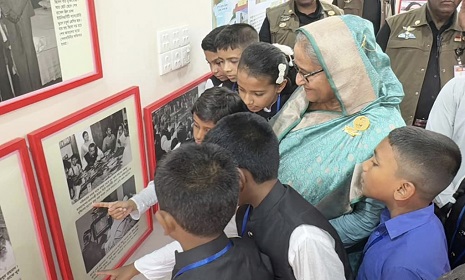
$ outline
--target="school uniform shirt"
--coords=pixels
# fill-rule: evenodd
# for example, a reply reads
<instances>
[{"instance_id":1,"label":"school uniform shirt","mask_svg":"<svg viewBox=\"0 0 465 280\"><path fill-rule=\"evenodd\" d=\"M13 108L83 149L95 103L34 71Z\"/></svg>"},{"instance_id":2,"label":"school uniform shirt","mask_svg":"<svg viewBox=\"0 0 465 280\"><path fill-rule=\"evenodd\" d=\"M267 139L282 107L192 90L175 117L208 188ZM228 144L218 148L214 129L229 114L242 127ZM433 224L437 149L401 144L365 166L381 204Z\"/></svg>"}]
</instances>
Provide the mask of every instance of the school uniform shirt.
<instances>
[{"instance_id":1,"label":"school uniform shirt","mask_svg":"<svg viewBox=\"0 0 465 280\"><path fill-rule=\"evenodd\" d=\"M434 205L432 204L427 207L408 213L400 215L391 219L389 211L387 209L382 213L380 224L371 235L364 249L364 257L358 273L357 280L369 280L376 279L383 280L400 279L404 280L417 279L436 279L450 270L447 251L447 243L443 226L434 213Z\"/></svg>"},{"instance_id":2,"label":"school uniform shirt","mask_svg":"<svg viewBox=\"0 0 465 280\"><path fill-rule=\"evenodd\" d=\"M214 87L226 87L230 89L232 88L233 82L229 81L230 80L222 81L220 80L213 75L206 81L205 90Z\"/></svg>"},{"instance_id":3,"label":"school uniform shirt","mask_svg":"<svg viewBox=\"0 0 465 280\"><path fill-rule=\"evenodd\" d=\"M228 239L223 233L220 237L210 242L187 251L175 253L176 263L172 272L172 279L179 280L234 280L238 279L245 280L269 280L273 279L273 274L270 270L270 266L269 261L266 256L262 255L254 243L250 240L238 238ZM200 262L206 263L204 265L198 264Z\"/></svg>"},{"instance_id":4,"label":"school uniform shirt","mask_svg":"<svg viewBox=\"0 0 465 280\"><path fill-rule=\"evenodd\" d=\"M289 76L288 81L285 87L280 94L277 101L268 109L264 109L256 113L259 115L263 117L267 120L269 120L278 113L293 93L298 86L292 81L295 81L295 79L297 72L296 72L294 67L292 67L289 72L288 75Z\"/></svg>"},{"instance_id":5,"label":"school uniform shirt","mask_svg":"<svg viewBox=\"0 0 465 280\"><path fill-rule=\"evenodd\" d=\"M426 129L440 133L452 139L459 147L462 152L462 157L465 157L465 79L461 78L454 78L443 87L435 102L429 116ZM435 198L435 202L440 208L450 202L455 203L453 196L463 179L465 179L465 164L462 164L457 174L451 184Z\"/></svg>"},{"instance_id":6,"label":"school uniform shirt","mask_svg":"<svg viewBox=\"0 0 465 280\"><path fill-rule=\"evenodd\" d=\"M344 266L335 249L336 244L342 245L337 235L334 238L328 231L335 233L334 229L331 228L327 231L318 227L307 224L302 224L294 229L288 239L288 251L284 252L282 260L284 266L289 266L294 278L298 280L305 280L314 279L323 280L352 279L351 273L346 279ZM136 269L148 279L165 279L173 269L175 262L175 251L182 252L182 248L179 243L175 241L135 261L134 265ZM265 201L271 201L275 197L275 193L279 195L284 188L280 183L272 189L273 194L268 196L262 203L269 204ZM276 219L281 216L274 213L283 205L279 205L271 209L269 213L270 220ZM298 195L293 189L286 187L287 193L292 192L292 195L287 195L286 198L294 198L294 195ZM282 229L269 228L270 235L274 232L279 233ZM275 243L269 243L265 246L273 249ZM251 221L258 210L260 206L250 216ZM258 247L261 252L265 253L266 248ZM260 219L258 220L266 222L266 220ZM280 278L283 279L294 279L292 278ZM226 228L231 228L229 224ZM301 218L301 216L297 215L295 216ZM265 211L265 207L261 208ZM225 231L228 236L227 229Z\"/></svg>"}]
</instances>

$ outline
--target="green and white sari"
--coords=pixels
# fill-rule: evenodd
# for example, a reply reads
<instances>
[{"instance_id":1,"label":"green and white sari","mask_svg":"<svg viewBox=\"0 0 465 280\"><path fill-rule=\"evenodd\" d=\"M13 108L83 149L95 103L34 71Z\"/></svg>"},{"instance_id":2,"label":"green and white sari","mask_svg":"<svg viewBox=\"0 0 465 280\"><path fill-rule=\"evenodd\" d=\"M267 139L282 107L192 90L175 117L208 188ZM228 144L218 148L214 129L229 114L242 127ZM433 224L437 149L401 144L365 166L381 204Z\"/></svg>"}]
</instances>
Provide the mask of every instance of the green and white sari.
<instances>
[{"instance_id":1,"label":"green and white sari","mask_svg":"<svg viewBox=\"0 0 465 280\"><path fill-rule=\"evenodd\" d=\"M303 88L298 88L280 112L270 121L280 141L280 162L279 179L297 190L306 200L315 205L329 218L337 218L331 221L347 246L353 244L369 235L377 224L382 206L365 199L356 203L349 203L349 189L355 165L371 157L376 146L392 129L405 125L398 106L404 95L402 86L391 69L389 59L376 43L371 22L362 19L356 16L348 16L329 17L298 29L306 36L313 47L326 76L340 104L342 112L328 111L308 111L309 103Z\"/></svg>"}]
</instances>

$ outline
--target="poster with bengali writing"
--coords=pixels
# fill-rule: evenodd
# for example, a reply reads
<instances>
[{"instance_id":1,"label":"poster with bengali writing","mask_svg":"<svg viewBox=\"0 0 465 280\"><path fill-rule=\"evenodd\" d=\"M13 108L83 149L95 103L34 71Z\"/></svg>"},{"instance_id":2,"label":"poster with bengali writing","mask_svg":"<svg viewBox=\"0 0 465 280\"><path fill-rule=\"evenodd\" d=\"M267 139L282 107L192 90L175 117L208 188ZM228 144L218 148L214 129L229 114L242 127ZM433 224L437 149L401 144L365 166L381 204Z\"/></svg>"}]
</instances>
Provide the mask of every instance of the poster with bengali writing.
<instances>
[{"instance_id":1,"label":"poster with bengali writing","mask_svg":"<svg viewBox=\"0 0 465 280\"><path fill-rule=\"evenodd\" d=\"M0 0L0 115L23 107L92 81L102 77L102 71L94 6L93 0Z\"/></svg>"},{"instance_id":2,"label":"poster with bengali writing","mask_svg":"<svg viewBox=\"0 0 465 280\"><path fill-rule=\"evenodd\" d=\"M132 87L33 132L28 135L38 176L40 186L60 268L63 279L101 279L95 272L121 266L152 230L152 217L148 212L138 220L134 220L129 216L119 220L108 215L108 209L104 207L93 207L93 202L126 201L139 192L147 185L147 176L145 150L142 128L139 91L137 87Z\"/></svg>"},{"instance_id":3,"label":"poster with bengali writing","mask_svg":"<svg viewBox=\"0 0 465 280\"><path fill-rule=\"evenodd\" d=\"M400 2L399 9L398 13L402 13L419 8L427 2L426 0L401 0Z\"/></svg>"},{"instance_id":4,"label":"poster with bengali writing","mask_svg":"<svg viewBox=\"0 0 465 280\"><path fill-rule=\"evenodd\" d=\"M227 24L242 23L247 23L253 26L258 31L259 31L266 15L266 9L286 2L286 0L212 0L213 24L213 28Z\"/></svg>"}]
</instances>

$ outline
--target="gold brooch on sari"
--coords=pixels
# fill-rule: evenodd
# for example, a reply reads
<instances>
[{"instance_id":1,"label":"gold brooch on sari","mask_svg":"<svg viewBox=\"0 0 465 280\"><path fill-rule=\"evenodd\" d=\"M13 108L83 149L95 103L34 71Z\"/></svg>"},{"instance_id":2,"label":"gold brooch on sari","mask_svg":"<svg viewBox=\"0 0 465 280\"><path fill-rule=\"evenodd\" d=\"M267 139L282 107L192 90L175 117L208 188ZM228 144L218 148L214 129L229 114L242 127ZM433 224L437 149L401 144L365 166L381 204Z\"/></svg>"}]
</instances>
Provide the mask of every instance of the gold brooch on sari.
<instances>
[{"instance_id":1,"label":"gold brooch on sari","mask_svg":"<svg viewBox=\"0 0 465 280\"><path fill-rule=\"evenodd\" d=\"M345 132L351 136L354 137L360 135L360 132L364 131L368 129L370 125L370 121L368 117L364 116L360 116L356 118L355 118L353 122L353 127L349 126L345 126L344 131Z\"/></svg>"}]
</instances>

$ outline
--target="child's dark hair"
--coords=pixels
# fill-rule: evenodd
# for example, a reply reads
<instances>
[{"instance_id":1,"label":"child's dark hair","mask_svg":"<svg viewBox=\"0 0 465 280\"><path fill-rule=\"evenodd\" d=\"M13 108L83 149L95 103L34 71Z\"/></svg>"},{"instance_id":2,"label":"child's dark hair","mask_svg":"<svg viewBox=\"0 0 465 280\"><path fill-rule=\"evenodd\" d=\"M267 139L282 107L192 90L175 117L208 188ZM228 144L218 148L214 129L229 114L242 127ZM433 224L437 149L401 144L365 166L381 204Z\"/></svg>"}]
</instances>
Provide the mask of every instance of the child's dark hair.
<instances>
[{"instance_id":1,"label":"child's dark hair","mask_svg":"<svg viewBox=\"0 0 465 280\"><path fill-rule=\"evenodd\" d=\"M277 178L279 166L279 142L271 127L263 117L252 113L236 113L225 117L218 122L214 128L207 133L204 142L216 144L228 150L234 157L237 162L239 167L249 171L257 183L262 183Z\"/></svg>"},{"instance_id":2,"label":"child's dark hair","mask_svg":"<svg viewBox=\"0 0 465 280\"><path fill-rule=\"evenodd\" d=\"M449 138L441 134L435 132L412 126L407 126L395 129L388 134L388 140L394 152L398 167L397 175L413 183L425 200L431 201L450 184L460 168L461 162L461 153L459 148L455 142Z\"/></svg>"},{"instance_id":3,"label":"child's dark hair","mask_svg":"<svg viewBox=\"0 0 465 280\"><path fill-rule=\"evenodd\" d=\"M229 89L225 87L212 87L214 88L207 89L195 102L192 108L192 114L194 114L203 121L216 123L223 117L234 113L241 112L247 112L248 110L246 106L238 94Z\"/></svg>"},{"instance_id":4,"label":"child's dark hair","mask_svg":"<svg viewBox=\"0 0 465 280\"><path fill-rule=\"evenodd\" d=\"M228 50L229 48L233 50L239 48L244 49L251 44L259 41L259 37L257 32L251 25L243 23L238 23L227 26L216 36L215 43L216 50Z\"/></svg>"},{"instance_id":5,"label":"child's dark hair","mask_svg":"<svg viewBox=\"0 0 465 280\"><path fill-rule=\"evenodd\" d=\"M260 42L249 45L242 53L238 67L238 71L243 70L247 71L248 75L255 78L261 78L263 77L268 78L271 84L277 84L277 80L280 73L279 65L283 63L283 69L281 72L283 79L286 79L289 69L289 65L285 54L278 48L268 43Z\"/></svg>"},{"instance_id":6,"label":"child's dark hair","mask_svg":"<svg viewBox=\"0 0 465 280\"><path fill-rule=\"evenodd\" d=\"M229 152L215 144L205 144L197 145L192 143L184 145L166 155L157 168L154 181L160 209L171 214L179 225L186 231L196 236L209 237L220 234L233 216L238 203L239 189L239 175L237 166Z\"/></svg>"},{"instance_id":7,"label":"child's dark hair","mask_svg":"<svg viewBox=\"0 0 465 280\"><path fill-rule=\"evenodd\" d=\"M217 50L214 43L217 36L227 25L225 25L217 27L208 33L202 41L201 43L201 47L203 50L204 51L208 51L216 53L218 51Z\"/></svg>"}]
</instances>

